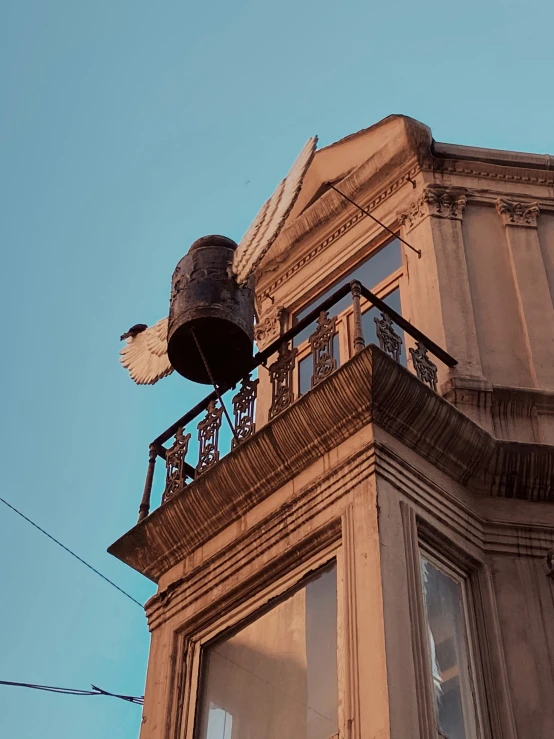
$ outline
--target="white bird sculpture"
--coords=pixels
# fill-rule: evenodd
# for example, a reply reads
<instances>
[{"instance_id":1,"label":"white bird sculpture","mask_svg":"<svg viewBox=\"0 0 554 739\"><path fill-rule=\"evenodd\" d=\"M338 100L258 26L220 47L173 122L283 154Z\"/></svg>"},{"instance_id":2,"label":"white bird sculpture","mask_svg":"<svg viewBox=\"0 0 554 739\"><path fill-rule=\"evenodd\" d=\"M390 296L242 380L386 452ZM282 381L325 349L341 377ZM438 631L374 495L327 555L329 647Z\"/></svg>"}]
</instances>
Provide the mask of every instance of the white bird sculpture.
<instances>
[{"instance_id":1,"label":"white bird sculpture","mask_svg":"<svg viewBox=\"0 0 554 739\"><path fill-rule=\"evenodd\" d=\"M318 137L312 137L307 142L288 174L281 182L271 197L263 206L240 242L233 255L232 268L233 277L239 285L246 283L280 233L298 197L304 178L315 153ZM121 340L126 340L126 345L120 352L122 365L128 370L132 379L138 384L153 384L170 374L174 370L168 359L168 318L166 317L150 327L138 323L121 336Z\"/></svg>"}]
</instances>

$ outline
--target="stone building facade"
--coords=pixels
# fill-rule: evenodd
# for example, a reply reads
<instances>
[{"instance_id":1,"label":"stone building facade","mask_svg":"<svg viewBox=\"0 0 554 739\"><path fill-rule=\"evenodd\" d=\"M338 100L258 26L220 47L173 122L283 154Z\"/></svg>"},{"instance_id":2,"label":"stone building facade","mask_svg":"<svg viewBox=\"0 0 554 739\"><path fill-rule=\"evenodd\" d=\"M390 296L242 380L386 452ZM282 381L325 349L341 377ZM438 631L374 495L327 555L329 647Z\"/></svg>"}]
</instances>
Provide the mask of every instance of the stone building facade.
<instances>
[{"instance_id":1,"label":"stone building facade","mask_svg":"<svg viewBox=\"0 0 554 739\"><path fill-rule=\"evenodd\" d=\"M407 117L393 116L317 152L286 226L260 266L256 284L258 347L263 350L341 285L356 279L457 362L455 366L422 357L417 335L401 329L402 347L391 350L389 324L367 299L341 299L314 325L291 339L286 403L275 412L275 357L259 368L254 432L202 474L165 497L163 503L110 548L112 553L157 583L158 592L145 606L152 638L141 739L255 739L290 735L298 739L438 739L551 739L554 735L554 504L554 158L434 142L429 128ZM421 368L437 367L430 381ZM318 359L325 344L326 370ZM356 345L363 327L365 348ZM368 218L350 199L379 220Z\"/></svg>"}]
</instances>

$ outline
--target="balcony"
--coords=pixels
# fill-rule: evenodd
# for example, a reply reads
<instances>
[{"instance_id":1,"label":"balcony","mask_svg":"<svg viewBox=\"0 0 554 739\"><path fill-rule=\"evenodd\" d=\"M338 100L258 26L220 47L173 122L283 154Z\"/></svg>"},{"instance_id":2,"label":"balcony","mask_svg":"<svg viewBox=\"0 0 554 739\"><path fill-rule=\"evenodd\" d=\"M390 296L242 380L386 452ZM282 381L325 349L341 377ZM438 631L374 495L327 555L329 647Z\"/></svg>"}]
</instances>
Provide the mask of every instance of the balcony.
<instances>
[{"instance_id":1,"label":"balcony","mask_svg":"<svg viewBox=\"0 0 554 739\"><path fill-rule=\"evenodd\" d=\"M308 339L311 369L308 394L338 370L336 316L328 317L332 308L349 294L351 301L350 358L360 354L365 348L362 305L375 308L379 313L373 318L379 349L399 364L405 356L409 369L419 380L437 392L437 366L433 359L440 361L450 368L456 365L456 360L438 346L357 280L342 286L262 351L253 356L251 370L236 387L219 386L151 443L145 486L139 509L139 522L148 516L152 507L154 476L159 459L165 467L165 486L159 497L162 506L219 463L221 458L246 442L256 434L256 406L259 381L255 376L260 366L266 369L271 391L271 402L263 423L271 423L300 399L300 386L294 379L299 366L295 338L315 323L316 327ZM232 433L226 445L221 431L224 418ZM411 338L409 351L405 352L403 334ZM194 433L197 449L189 449ZM305 371L307 356L302 356Z\"/></svg>"}]
</instances>

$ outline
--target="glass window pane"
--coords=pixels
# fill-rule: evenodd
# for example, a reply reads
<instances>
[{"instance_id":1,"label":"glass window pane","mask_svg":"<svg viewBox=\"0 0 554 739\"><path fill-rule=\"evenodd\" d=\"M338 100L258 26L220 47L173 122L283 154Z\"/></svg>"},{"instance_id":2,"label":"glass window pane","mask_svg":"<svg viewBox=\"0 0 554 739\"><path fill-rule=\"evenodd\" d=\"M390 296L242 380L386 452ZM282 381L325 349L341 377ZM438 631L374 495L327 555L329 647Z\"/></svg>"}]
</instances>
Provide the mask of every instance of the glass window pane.
<instances>
[{"instance_id":1,"label":"glass window pane","mask_svg":"<svg viewBox=\"0 0 554 739\"><path fill-rule=\"evenodd\" d=\"M462 589L460 583L440 570L426 559L422 557L421 561L423 590L427 620L427 630L434 696L439 731L448 739L474 739L476 734L475 709L472 696L470 667Z\"/></svg>"},{"instance_id":2,"label":"glass window pane","mask_svg":"<svg viewBox=\"0 0 554 739\"><path fill-rule=\"evenodd\" d=\"M402 266L401 242L396 238L334 283L324 292L306 306L294 318L299 320L306 315L338 288L354 279L358 280L370 290L395 271ZM331 317L340 313L352 304L351 295L347 295L328 312ZM310 336L315 326L315 321L313 327L309 326L294 339L294 345L298 346Z\"/></svg>"},{"instance_id":3,"label":"glass window pane","mask_svg":"<svg viewBox=\"0 0 554 739\"><path fill-rule=\"evenodd\" d=\"M323 569L304 586L232 636L205 649L202 662L202 687L196 739L282 739L289 736L298 739L327 739L338 732L337 638L336 569L334 565Z\"/></svg>"},{"instance_id":4,"label":"glass window pane","mask_svg":"<svg viewBox=\"0 0 554 739\"><path fill-rule=\"evenodd\" d=\"M373 307L362 314L362 326L365 344L374 344L379 346L376 330L375 319L381 319L381 313L377 308ZM396 289L383 298L385 303L401 315L400 294L399 289ZM404 333L396 324L393 324L394 331L402 338L402 345L400 355L400 363L404 366L406 366L405 340Z\"/></svg>"},{"instance_id":5,"label":"glass window pane","mask_svg":"<svg viewBox=\"0 0 554 739\"><path fill-rule=\"evenodd\" d=\"M231 739L232 735L232 716L222 709L217 707L214 703L210 703L207 721L207 735L209 739Z\"/></svg>"}]
</instances>

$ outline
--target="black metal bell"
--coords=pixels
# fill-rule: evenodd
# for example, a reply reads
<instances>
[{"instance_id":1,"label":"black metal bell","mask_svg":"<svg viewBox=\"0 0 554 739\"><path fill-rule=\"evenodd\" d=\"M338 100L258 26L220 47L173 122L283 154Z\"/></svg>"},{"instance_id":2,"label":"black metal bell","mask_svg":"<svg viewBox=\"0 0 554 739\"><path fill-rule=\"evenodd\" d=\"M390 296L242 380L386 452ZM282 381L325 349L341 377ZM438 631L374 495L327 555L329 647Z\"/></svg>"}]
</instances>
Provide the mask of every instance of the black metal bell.
<instances>
[{"instance_id":1,"label":"black metal bell","mask_svg":"<svg viewBox=\"0 0 554 739\"><path fill-rule=\"evenodd\" d=\"M211 384L210 374L206 368L207 364L215 382L219 384L236 382L247 373L253 357L254 291L252 278L245 284L239 287L230 270L237 243L223 236L211 235L199 239L192 244L186 256L180 260L173 275L170 303L168 335L168 357L175 370L184 377L198 383Z\"/></svg>"}]
</instances>

